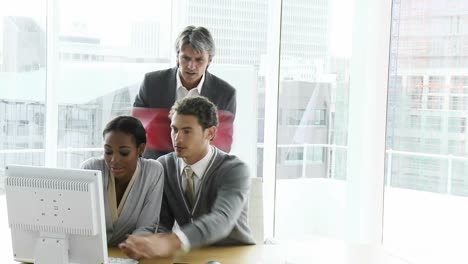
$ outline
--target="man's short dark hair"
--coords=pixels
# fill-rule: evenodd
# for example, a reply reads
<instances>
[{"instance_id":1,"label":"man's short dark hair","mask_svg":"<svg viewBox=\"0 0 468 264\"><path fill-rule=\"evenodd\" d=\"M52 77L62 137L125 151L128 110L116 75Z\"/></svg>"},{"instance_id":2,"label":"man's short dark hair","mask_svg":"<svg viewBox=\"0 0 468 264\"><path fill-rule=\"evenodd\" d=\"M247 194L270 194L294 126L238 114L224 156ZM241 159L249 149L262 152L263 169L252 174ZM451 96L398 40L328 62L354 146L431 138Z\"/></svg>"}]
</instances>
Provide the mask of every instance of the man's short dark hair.
<instances>
[{"instance_id":1,"label":"man's short dark hair","mask_svg":"<svg viewBox=\"0 0 468 264\"><path fill-rule=\"evenodd\" d=\"M202 53L205 51L208 53L210 59L214 58L215 52L215 44L210 32L204 27L187 26L183 30L178 36L175 43L175 50L178 55L182 49L188 46L197 52Z\"/></svg>"},{"instance_id":2,"label":"man's short dark hair","mask_svg":"<svg viewBox=\"0 0 468 264\"><path fill-rule=\"evenodd\" d=\"M201 96L196 96L194 97L186 97L181 100L176 102L172 107L169 114L169 118L173 119L172 118L175 113L185 115L191 115L196 117L199 123L202 127L204 129L214 126L218 127L218 116L217 107L209 100L205 97Z\"/></svg>"}]
</instances>

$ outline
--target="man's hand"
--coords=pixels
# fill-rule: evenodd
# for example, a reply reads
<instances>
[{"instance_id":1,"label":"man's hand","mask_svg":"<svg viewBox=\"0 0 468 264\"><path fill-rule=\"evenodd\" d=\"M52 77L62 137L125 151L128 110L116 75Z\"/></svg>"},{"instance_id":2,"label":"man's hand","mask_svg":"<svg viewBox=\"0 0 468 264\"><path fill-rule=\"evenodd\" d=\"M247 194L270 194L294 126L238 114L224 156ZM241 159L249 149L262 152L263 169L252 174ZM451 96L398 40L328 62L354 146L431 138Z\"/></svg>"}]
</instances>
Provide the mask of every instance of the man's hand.
<instances>
[{"instance_id":1,"label":"man's hand","mask_svg":"<svg viewBox=\"0 0 468 264\"><path fill-rule=\"evenodd\" d=\"M130 258L138 260L143 259L158 258L162 258L172 256L181 247L181 243L179 239L176 234L170 233L158 233L160 234L148 235L144 236L140 235L131 235L127 238L125 242L119 244L119 248Z\"/></svg>"}]
</instances>

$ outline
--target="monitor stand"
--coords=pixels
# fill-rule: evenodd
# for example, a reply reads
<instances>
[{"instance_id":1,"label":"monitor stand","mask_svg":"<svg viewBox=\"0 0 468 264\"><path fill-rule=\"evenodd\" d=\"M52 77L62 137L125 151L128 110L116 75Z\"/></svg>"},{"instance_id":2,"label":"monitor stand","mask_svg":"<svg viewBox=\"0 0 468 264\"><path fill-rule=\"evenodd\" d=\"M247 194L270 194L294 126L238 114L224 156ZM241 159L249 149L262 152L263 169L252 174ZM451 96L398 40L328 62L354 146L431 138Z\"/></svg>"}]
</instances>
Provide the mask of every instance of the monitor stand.
<instances>
[{"instance_id":1,"label":"monitor stand","mask_svg":"<svg viewBox=\"0 0 468 264\"><path fill-rule=\"evenodd\" d=\"M66 236L58 237L56 233L54 237L42 232L36 242L35 249L35 264L69 264L68 248L69 250L68 240Z\"/></svg>"}]
</instances>

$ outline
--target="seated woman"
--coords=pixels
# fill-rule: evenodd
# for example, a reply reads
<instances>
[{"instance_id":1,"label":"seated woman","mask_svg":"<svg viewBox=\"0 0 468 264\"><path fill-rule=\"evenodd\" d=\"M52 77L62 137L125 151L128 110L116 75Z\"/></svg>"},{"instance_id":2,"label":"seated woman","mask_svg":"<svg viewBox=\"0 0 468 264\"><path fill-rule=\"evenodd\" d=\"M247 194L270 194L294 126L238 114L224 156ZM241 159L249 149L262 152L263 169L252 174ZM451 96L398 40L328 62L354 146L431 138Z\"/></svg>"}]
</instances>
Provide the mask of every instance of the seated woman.
<instances>
[{"instance_id":1,"label":"seated woman","mask_svg":"<svg viewBox=\"0 0 468 264\"><path fill-rule=\"evenodd\" d=\"M158 226L163 190L163 167L159 162L141 157L144 151L146 143L146 133L144 127L138 119L130 116L119 116L110 121L106 126L103 132L104 144L104 158L90 158L81 164L81 169L101 170L103 179L106 225L108 246L116 246L125 240L127 234L151 234L156 232Z\"/></svg>"}]
</instances>

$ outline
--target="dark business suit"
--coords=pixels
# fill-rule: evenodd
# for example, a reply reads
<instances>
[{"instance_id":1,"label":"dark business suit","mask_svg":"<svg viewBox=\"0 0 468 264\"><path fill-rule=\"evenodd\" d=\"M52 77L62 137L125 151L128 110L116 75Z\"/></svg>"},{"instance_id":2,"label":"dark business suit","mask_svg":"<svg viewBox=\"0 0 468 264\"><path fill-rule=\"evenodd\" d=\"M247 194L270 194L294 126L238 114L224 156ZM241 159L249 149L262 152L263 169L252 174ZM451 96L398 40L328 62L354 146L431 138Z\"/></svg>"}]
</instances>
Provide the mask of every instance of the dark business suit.
<instances>
[{"instance_id":1,"label":"dark business suit","mask_svg":"<svg viewBox=\"0 0 468 264\"><path fill-rule=\"evenodd\" d=\"M169 69L147 73L137 95L133 106L136 107L162 109L170 109L176 101L176 82L177 67ZM207 98L217 106L218 110L226 111L231 113L235 118L236 108L236 91L230 84L207 71L205 73L205 79L201 91L201 95ZM160 156L168 153L168 151L163 151L147 149L144 155L145 157L155 159Z\"/></svg>"}]
</instances>

